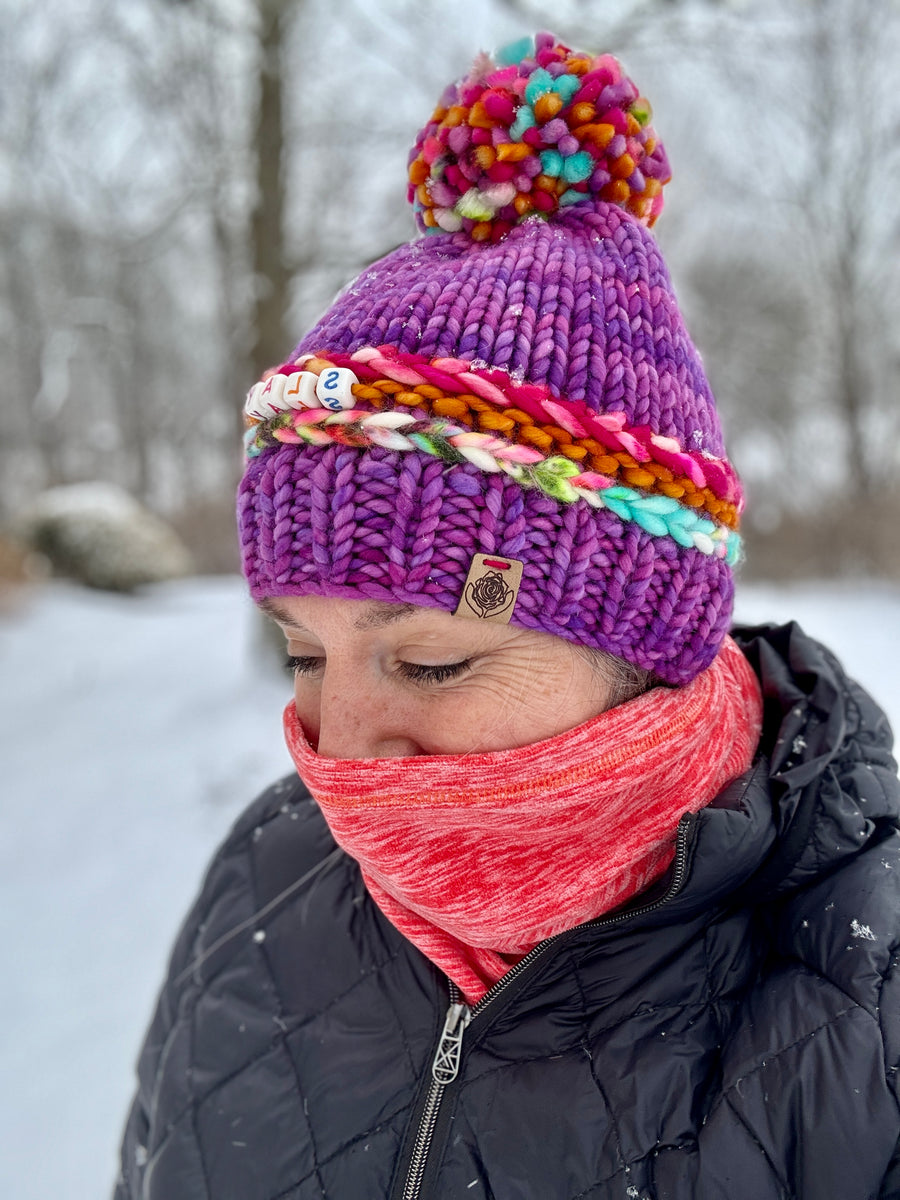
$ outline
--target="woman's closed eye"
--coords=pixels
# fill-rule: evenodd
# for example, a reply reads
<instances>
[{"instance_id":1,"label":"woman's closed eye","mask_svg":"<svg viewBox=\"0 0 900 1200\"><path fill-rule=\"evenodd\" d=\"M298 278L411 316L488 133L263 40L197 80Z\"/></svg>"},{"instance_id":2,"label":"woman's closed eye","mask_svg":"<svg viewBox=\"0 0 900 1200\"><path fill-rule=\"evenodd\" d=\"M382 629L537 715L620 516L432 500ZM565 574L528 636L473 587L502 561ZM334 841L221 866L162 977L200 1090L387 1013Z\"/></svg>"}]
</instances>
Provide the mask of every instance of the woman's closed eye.
<instances>
[{"instance_id":1,"label":"woman's closed eye","mask_svg":"<svg viewBox=\"0 0 900 1200\"><path fill-rule=\"evenodd\" d=\"M439 684L459 676L469 669L471 664L471 659L465 659L454 663L435 665L428 665L402 662L397 668L402 676L415 683L428 684Z\"/></svg>"},{"instance_id":2,"label":"woman's closed eye","mask_svg":"<svg viewBox=\"0 0 900 1200\"><path fill-rule=\"evenodd\" d=\"M324 658L317 656L303 656L287 655L284 665L287 670L295 676L310 675L319 670L324 663Z\"/></svg>"},{"instance_id":3,"label":"woman's closed eye","mask_svg":"<svg viewBox=\"0 0 900 1200\"><path fill-rule=\"evenodd\" d=\"M432 665L414 663L400 662L397 667L398 673L405 679L411 682L426 685L440 684L459 676L470 668L471 660L465 659L455 663ZM295 676L309 676L317 673L324 667L325 658L320 656L302 656L288 655L284 666Z\"/></svg>"}]
</instances>

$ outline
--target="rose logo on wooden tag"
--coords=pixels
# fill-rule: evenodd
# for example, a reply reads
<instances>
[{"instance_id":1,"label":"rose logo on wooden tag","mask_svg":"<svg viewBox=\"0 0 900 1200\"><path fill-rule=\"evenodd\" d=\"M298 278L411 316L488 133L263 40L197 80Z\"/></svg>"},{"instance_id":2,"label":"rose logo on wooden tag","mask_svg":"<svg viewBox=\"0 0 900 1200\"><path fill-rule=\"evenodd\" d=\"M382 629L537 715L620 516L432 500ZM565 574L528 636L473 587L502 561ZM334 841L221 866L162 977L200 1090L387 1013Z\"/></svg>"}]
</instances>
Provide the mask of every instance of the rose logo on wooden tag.
<instances>
[{"instance_id":1,"label":"rose logo on wooden tag","mask_svg":"<svg viewBox=\"0 0 900 1200\"><path fill-rule=\"evenodd\" d=\"M504 623L508 623L511 618L523 573L523 565L520 561L492 555L475 554L472 560L460 600L454 615Z\"/></svg>"}]
</instances>

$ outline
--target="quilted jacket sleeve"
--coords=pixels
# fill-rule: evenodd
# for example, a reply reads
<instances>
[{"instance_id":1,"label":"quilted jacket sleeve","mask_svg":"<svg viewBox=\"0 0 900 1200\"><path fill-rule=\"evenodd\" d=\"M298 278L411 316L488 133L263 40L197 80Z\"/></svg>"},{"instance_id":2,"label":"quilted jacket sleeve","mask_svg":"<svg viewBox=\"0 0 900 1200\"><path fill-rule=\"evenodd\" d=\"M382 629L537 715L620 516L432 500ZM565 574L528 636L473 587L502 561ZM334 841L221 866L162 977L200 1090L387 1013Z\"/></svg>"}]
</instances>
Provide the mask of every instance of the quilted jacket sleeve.
<instances>
[{"instance_id":1,"label":"quilted jacket sleeve","mask_svg":"<svg viewBox=\"0 0 900 1200\"><path fill-rule=\"evenodd\" d=\"M900 1144L899 1142L880 1190L878 1200L900 1200Z\"/></svg>"},{"instance_id":2,"label":"quilted jacket sleeve","mask_svg":"<svg viewBox=\"0 0 900 1200\"><path fill-rule=\"evenodd\" d=\"M138 1173L145 1160L142 1154L140 1163L138 1159L138 1151L146 1142L148 1126L146 1113L141 1106L140 1098L135 1098L126 1125L123 1141L119 1176L115 1187L114 1200L136 1200L139 1195Z\"/></svg>"},{"instance_id":3,"label":"quilted jacket sleeve","mask_svg":"<svg viewBox=\"0 0 900 1200\"><path fill-rule=\"evenodd\" d=\"M209 867L200 893L182 926L172 952L167 973L137 1064L138 1086L125 1126L114 1200L139 1200L146 1190L145 1177L152 1168L154 1145L166 1136L166 1127L184 1103L172 1081L190 1076L190 1063L184 1057L185 1027L189 1024L192 995L196 990L195 969L207 960L222 938L216 936L218 930L240 922L242 914L233 909L232 896L240 890L237 878L245 872L246 844L253 831L303 788L295 777L271 786L241 816ZM185 1194L204 1194L202 1183L199 1190L187 1185ZM202 1165L197 1163L198 1182L202 1177ZM183 1157L186 1162L194 1156L187 1151Z\"/></svg>"},{"instance_id":4,"label":"quilted jacket sleeve","mask_svg":"<svg viewBox=\"0 0 900 1200\"><path fill-rule=\"evenodd\" d=\"M202 909L198 901L182 928L172 956L168 975L157 1003L156 1009L140 1055L138 1066L138 1088L127 1119L122 1144L119 1177L116 1184L114 1200L137 1200L141 1195L143 1173L146 1166L154 1086L167 1042L172 1031L178 1006L178 979L187 962L187 958L202 919Z\"/></svg>"},{"instance_id":5,"label":"quilted jacket sleeve","mask_svg":"<svg viewBox=\"0 0 900 1200\"><path fill-rule=\"evenodd\" d=\"M140 1200L144 1176L158 1096L158 1083L168 1049L173 1039L196 946L200 940L215 881L228 847L227 843L212 862L198 898L181 927L170 960L167 975L160 993L152 1020L140 1053L137 1066L138 1086L126 1123L121 1152L120 1169L113 1200Z\"/></svg>"}]
</instances>

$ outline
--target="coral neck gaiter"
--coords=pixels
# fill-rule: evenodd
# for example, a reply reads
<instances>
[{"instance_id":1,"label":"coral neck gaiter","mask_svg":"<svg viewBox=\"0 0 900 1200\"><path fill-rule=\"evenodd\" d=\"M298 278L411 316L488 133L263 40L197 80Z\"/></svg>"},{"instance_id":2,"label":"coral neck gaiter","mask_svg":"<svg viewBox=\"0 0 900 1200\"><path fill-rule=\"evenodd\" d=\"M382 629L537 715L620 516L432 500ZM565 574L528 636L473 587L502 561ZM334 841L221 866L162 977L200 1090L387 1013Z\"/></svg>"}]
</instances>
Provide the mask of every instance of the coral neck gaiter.
<instances>
[{"instance_id":1,"label":"coral neck gaiter","mask_svg":"<svg viewBox=\"0 0 900 1200\"><path fill-rule=\"evenodd\" d=\"M757 678L734 643L728 638L713 664L683 689L658 688L551 739L507 751L467 755L355 760L322 758L309 747L292 702L285 710L286 742L299 774L319 805L337 843L359 863L367 889L386 917L475 1002L539 941L621 906L658 878L673 860L677 824L684 812L697 812L751 764L761 730L762 702Z\"/></svg>"}]
</instances>

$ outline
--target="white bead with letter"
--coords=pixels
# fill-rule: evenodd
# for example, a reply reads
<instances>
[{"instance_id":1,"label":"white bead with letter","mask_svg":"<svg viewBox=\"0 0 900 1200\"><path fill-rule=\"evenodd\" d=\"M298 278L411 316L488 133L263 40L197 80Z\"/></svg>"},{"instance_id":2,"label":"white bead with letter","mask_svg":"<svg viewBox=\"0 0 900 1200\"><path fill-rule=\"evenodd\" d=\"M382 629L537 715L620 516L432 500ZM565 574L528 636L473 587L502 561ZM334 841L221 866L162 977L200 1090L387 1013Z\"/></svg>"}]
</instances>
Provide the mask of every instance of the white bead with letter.
<instances>
[{"instance_id":1,"label":"white bead with letter","mask_svg":"<svg viewBox=\"0 0 900 1200\"><path fill-rule=\"evenodd\" d=\"M316 393L316 387L318 378L314 373L307 371L300 371L287 376L283 393L284 407L296 409L322 407L321 402Z\"/></svg>"},{"instance_id":2,"label":"white bead with letter","mask_svg":"<svg viewBox=\"0 0 900 1200\"><path fill-rule=\"evenodd\" d=\"M322 405L334 411L353 408L354 399L351 389L353 384L357 384L358 380L354 372L347 368L337 367L327 367L320 373L316 386L316 394Z\"/></svg>"}]
</instances>

